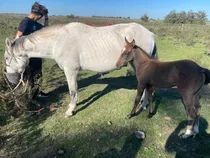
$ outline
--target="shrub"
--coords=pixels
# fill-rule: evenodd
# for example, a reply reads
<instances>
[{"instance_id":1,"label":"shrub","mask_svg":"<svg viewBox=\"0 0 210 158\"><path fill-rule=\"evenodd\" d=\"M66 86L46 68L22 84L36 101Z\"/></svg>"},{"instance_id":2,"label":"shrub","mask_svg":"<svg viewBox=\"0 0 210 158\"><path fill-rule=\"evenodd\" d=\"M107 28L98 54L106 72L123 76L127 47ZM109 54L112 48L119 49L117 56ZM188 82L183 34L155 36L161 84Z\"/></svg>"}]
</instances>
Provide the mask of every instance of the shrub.
<instances>
[{"instance_id":1,"label":"shrub","mask_svg":"<svg viewBox=\"0 0 210 158\"><path fill-rule=\"evenodd\" d=\"M75 18L74 14L69 14L71 15L67 15L67 18Z\"/></svg>"},{"instance_id":2,"label":"shrub","mask_svg":"<svg viewBox=\"0 0 210 158\"><path fill-rule=\"evenodd\" d=\"M144 14L140 19L145 22L148 22L149 20L149 18L147 14Z\"/></svg>"}]
</instances>

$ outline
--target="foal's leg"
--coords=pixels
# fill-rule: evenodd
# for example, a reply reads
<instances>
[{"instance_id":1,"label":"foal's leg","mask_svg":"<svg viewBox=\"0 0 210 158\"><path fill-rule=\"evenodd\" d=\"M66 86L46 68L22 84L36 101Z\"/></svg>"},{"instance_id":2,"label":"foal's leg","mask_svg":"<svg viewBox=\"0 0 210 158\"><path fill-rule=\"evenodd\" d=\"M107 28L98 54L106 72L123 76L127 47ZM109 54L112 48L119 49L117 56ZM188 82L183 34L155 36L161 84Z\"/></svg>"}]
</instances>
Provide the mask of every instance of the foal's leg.
<instances>
[{"instance_id":1,"label":"foal's leg","mask_svg":"<svg viewBox=\"0 0 210 158\"><path fill-rule=\"evenodd\" d=\"M149 104L148 97L148 93L146 89L145 89L141 98L142 102L141 109L142 107L145 111L146 108L146 104L147 106Z\"/></svg>"},{"instance_id":2,"label":"foal's leg","mask_svg":"<svg viewBox=\"0 0 210 158\"><path fill-rule=\"evenodd\" d=\"M198 134L199 132L199 126L200 112L200 107L199 98L198 94L196 94L195 99L195 105L194 109L195 107L196 116L194 125L193 130L194 135Z\"/></svg>"},{"instance_id":3,"label":"foal's leg","mask_svg":"<svg viewBox=\"0 0 210 158\"><path fill-rule=\"evenodd\" d=\"M193 135L194 137L199 131L198 132L199 124L199 114L200 116L199 111L200 107L197 100L198 98L197 94L193 95L195 96L191 95L190 96L192 97L185 97L184 100L186 106L186 110L188 119L188 123L186 132L185 133L182 137L183 138L187 138Z\"/></svg>"},{"instance_id":4,"label":"foal's leg","mask_svg":"<svg viewBox=\"0 0 210 158\"><path fill-rule=\"evenodd\" d=\"M145 110L146 109L146 105L150 104L149 103L148 98L148 94L146 90L147 89L145 89L143 94L141 98L141 103L142 101L141 108L143 108ZM135 73L136 71L136 69L133 63L134 62L129 62L134 71Z\"/></svg>"},{"instance_id":5,"label":"foal's leg","mask_svg":"<svg viewBox=\"0 0 210 158\"><path fill-rule=\"evenodd\" d=\"M142 85L138 84L137 91L137 95L134 102L133 108L130 114L126 116L128 117L125 118L129 119L134 116L135 116L137 107L139 103L144 90L145 89L143 85L142 87Z\"/></svg>"},{"instance_id":6,"label":"foal's leg","mask_svg":"<svg viewBox=\"0 0 210 158\"><path fill-rule=\"evenodd\" d=\"M64 71L67 79L69 90L70 95L71 99L68 110L66 111L65 116L65 117L69 117L72 116L74 111L76 107L77 97L77 78L78 70L70 70L66 68L66 70L64 67Z\"/></svg>"},{"instance_id":7,"label":"foal's leg","mask_svg":"<svg viewBox=\"0 0 210 158\"><path fill-rule=\"evenodd\" d=\"M179 87L180 87L179 85L178 87L181 94L182 94L183 100L185 107L186 113L188 120L187 129L184 135L182 135L182 138L186 138L191 136L193 134L192 130L193 128L194 120L192 116L192 112L190 111L192 111L193 103L193 93L192 95L191 90L188 89L190 88L186 88L186 87L180 89ZM183 84L182 86L183 87Z\"/></svg>"},{"instance_id":8,"label":"foal's leg","mask_svg":"<svg viewBox=\"0 0 210 158\"><path fill-rule=\"evenodd\" d=\"M197 91L197 93L196 93L194 98L195 100L195 110L196 114L195 123L193 129L194 135L198 134L199 132L199 123L200 115L200 111L201 105L200 107L200 103L199 99L200 101L199 91ZM205 81L205 76L206 75L202 74L202 81L199 83L202 85L204 85ZM202 88L200 86L199 90Z\"/></svg>"},{"instance_id":9,"label":"foal's leg","mask_svg":"<svg viewBox=\"0 0 210 158\"><path fill-rule=\"evenodd\" d=\"M153 105L152 101L153 97L152 99L152 94L154 91L154 87L152 86L147 88L149 103L149 112L148 116L150 119L153 115Z\"/></svg>"}]
</instances>

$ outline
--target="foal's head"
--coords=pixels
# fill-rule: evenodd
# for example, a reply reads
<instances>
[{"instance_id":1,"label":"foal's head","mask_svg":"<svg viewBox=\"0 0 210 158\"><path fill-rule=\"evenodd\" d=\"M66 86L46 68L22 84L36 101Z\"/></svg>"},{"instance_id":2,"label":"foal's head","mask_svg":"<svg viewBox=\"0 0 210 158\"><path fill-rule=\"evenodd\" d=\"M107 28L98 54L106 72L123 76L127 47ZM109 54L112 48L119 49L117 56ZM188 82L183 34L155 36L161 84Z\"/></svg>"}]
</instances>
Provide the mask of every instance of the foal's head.
<instances>
[{"instance_id":1,"label":"foal's head","mask_svg":"<svg viewBox=\"0 0 210 158\"><path fill-rule=\"evenodd\" d=\"M118 60L116 64L117 68L119 68L119 69L126 65L127 65L128 62L132 60L133 60L134 56L133 51L133 49L135 45L135 40L133 39L134 40L130 43L128 42L126 38L125 39L125 43L126 43Z\"/></svg>"}]
</instances>

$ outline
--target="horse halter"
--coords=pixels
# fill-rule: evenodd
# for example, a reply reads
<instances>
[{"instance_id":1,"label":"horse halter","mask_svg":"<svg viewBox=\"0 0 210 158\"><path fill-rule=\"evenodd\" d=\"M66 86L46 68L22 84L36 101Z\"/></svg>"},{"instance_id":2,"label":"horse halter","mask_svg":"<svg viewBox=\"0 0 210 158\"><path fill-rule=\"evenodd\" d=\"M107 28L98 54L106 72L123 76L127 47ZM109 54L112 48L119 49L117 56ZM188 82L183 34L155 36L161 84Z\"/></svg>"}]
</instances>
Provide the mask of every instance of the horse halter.
<instances>
[{"instance_id":1,"label":"horse halter","mask_svg":"<svg viewBox=\"0 0 210 158\"><path fill-rule=\"evenodd\" d=\"M9 63L7 64L5 60L5 65L11 68L11 69L16 70L10 66L13 59L16 60L17 63L16 57L17 58L22 61L26 66L27 62L26 62L19 58L21 57L14 55L14 53L10 53L13 55L11 55L12 57L10 59ZM25 70L21 73L19 74L22 74ZM19 73L18 71L17 73Z\"/></svg>"},{"instance_id":2,"label":"horse halter","mask_svg":"<svg viewBox=\"0 0 210 158\"><path fill-rule=\"evenodd\" d=\"M9 92L12 93L21 85L21 82L23 86L25 86L25 82L23 80L23 75L25 71L25 68L24 71L20 73L21 72L16 72L14 68L11 67L11 63L13 59L17 61L16 58L16 57L19 58L19 57L14 55L14 53L11 53L11 57L8 64L7 64L5 60L5 66L4 64L3 68L2 72L3 70L3 75L5 80L11 91ZM20 74L20 78L18 84L14 87L16 88L11 88L11 84L10 86L11 83L7 77L8 72L6 72L6 68L7 66L15 71L15 73L12 73L9 74L13 74L18 73L16 74ZM26 64L26 62L20 59L22 62Z\"/></svg>"}]
</instances>

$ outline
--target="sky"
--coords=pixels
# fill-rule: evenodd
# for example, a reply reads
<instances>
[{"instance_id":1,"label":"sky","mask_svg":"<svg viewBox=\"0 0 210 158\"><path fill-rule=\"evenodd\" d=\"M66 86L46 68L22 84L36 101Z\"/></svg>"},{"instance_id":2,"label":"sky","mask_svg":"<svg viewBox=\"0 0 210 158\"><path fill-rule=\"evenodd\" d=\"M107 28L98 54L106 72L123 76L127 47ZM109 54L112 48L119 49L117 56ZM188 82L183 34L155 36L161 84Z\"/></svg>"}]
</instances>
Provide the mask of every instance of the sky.
<instances>
[{"instance_id":1,"label":"sky","mask_svg":"<svg viewBox=\"0 0 210 158\"><path fill-rule=\"evenodd\" d=\"M76 16L94 16L92 15L100 16L125 17L129 17L133 19L138 19L146 13L150 18L157 19L163 19L170 11L174 10L177 12L184 11L188 12L190 10L197 12L201 10L206 12L208 18L210 21L210 0L37 0L41 4L47 7L49 11L49 15L68 15L73 14ZM35 0L0 0L0 13L26 13L26 14L30 13L31 7L35 1Z\"/></svg>"}]
</instances>

